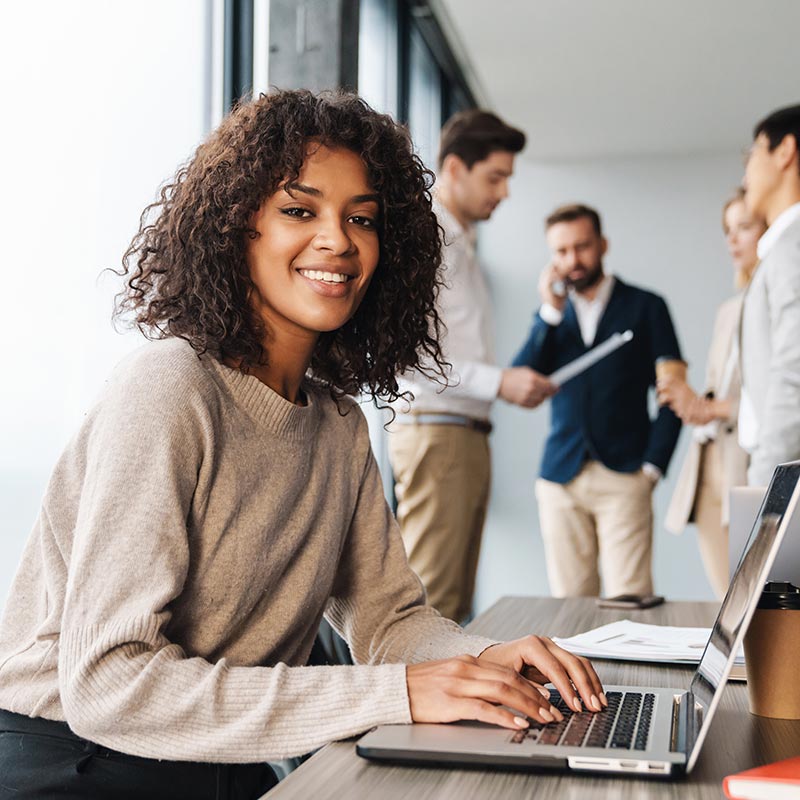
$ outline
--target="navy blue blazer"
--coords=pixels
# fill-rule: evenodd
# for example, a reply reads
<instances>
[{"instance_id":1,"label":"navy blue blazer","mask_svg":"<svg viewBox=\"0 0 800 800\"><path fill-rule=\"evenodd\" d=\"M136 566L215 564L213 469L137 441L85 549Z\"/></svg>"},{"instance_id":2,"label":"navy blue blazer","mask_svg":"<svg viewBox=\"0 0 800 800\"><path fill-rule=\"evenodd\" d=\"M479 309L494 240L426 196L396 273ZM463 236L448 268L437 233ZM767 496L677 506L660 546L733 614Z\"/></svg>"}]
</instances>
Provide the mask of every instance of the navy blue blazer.
<instances>
[{"instance_id":1,"label":"navy blue blazer","mask_svg":"<svg viewBox=\"0 0 800 800\"><path fill-rule=\"evenodd\" d=\"M594 347L616 332L633 331L633 339L563 386L551 401L551 428L545 447L541 468L541 478L564 484L576 475L587 458L598 460L610 469L621 472L635 472L647 461L666 473L682 424L668 407L661 407L655 419L651 420L648 407L649 388L655 384L655 361L660 357L682 358L671 318L665 301L656 294L627 284L615 277L615 285L598 327ZM584 344L574 307L568 299L561 325L549 326L537 311L528 339L513 360L513 366L526 366L547 375L591 349Z\"/></svg>"}]
</instances>

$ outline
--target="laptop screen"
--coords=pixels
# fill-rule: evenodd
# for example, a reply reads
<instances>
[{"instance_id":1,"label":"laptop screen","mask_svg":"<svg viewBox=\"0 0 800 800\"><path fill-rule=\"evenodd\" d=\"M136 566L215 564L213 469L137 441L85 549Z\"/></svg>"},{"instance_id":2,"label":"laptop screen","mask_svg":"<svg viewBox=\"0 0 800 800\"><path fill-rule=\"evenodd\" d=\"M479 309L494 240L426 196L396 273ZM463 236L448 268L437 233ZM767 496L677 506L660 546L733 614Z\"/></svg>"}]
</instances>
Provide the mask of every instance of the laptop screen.
<instances>
[{"instance_id":1,"label":"laptop screen","mask_svg":"<svg viewBox=\"0 0 800 800\"><path fill-rule=\"evenodd\" d=\"M782 539L794 513L800 492L800 461L779 466L775 471L764 501L721 607L703 655L692 680L691 687L696 710L695 719L700 715L702 722L696 736L687 768L693 767L733 663L735 655L741 644Z\"/></svg>"}]
</instances>

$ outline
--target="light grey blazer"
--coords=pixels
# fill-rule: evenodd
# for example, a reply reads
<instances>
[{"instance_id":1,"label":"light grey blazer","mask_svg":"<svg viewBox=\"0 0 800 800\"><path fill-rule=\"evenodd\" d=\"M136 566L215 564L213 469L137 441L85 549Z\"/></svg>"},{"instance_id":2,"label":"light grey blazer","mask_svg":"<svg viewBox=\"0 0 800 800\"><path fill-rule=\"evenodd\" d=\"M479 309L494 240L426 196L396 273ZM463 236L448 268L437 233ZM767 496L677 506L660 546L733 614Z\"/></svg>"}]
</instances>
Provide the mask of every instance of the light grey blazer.
<instances>
[{"instance_id":1,"label":"light grey blazer","mask_svg":"<svg viewBox=\"0 0 800 800\"><path fill-rule=\"evenodd\" d=\"M729 520L729 490L733 486L746 484L748 456L739 446L737 421L741 378L738 363L731 373L725 397L731 404L731 420L720 422L714 442L719 449L722 472L722 480L720 488L721 506L721 525L726 526ZM726 368L738 337L743 297L741 293L724 302L718 309L706 367L706 391L713 391L719 398ZM703 447L707 446L694 439L690 444L677 481L665 519L665 529L676 534L682 533L687 523L693 521Z\"/></svg>"},{"instance_id":2,"label":"light grey blazer","mask_svg":"<svg viewBox=\"0 0 800 800\"><path fill-rule=\"evenodd\" d=\"M751 453L748 481L751 486L767 486L777 463L800 459L800 219L796 219L782 234L762 260L745 296L741 335L742 380L744 388L752 404L758 424L757 444Z\"/></svg>"}]
</instances>

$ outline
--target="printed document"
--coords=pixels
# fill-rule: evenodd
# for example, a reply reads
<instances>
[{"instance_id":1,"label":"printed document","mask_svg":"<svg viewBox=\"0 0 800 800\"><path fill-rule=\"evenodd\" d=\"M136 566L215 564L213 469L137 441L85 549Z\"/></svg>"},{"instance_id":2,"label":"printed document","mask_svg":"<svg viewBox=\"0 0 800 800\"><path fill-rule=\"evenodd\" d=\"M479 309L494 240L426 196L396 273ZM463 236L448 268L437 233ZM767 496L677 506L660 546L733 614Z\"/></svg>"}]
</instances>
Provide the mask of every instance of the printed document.
<instances>
[{"instance_id":1,"label":"printed document","mask_svg":"<svg viewBox=\"0 0 800 800\"><path fill-rule=\"evenodd\" d=\"M671 663L695 664L699 662L711 633L711 628L676 627L639 623L628 620L620 620L568 638L552 638L555 643L572 653L590 658ZM744 654L741 650L737 655L735 664L744 665Z\"/></svg>"}]
</instances>

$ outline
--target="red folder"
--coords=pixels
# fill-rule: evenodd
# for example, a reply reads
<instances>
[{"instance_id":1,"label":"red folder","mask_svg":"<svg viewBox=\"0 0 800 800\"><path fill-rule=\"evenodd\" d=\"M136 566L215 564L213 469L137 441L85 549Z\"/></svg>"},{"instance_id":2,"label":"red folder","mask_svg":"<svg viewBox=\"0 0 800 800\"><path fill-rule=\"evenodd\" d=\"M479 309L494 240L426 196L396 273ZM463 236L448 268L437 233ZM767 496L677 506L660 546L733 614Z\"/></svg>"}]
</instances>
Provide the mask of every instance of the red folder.
<instances>
[{"instance_id":1,"label":"red folder","mask_svg":"<svg viewBox=\"0 0 800 800\"><path fill-rule=\"evenodd\" d=\"M723 786L726 796L732 800L800 800L800 756L798 756L724 777Z\"/></svg>"}]
</instances>

